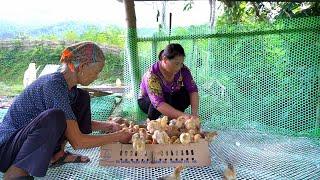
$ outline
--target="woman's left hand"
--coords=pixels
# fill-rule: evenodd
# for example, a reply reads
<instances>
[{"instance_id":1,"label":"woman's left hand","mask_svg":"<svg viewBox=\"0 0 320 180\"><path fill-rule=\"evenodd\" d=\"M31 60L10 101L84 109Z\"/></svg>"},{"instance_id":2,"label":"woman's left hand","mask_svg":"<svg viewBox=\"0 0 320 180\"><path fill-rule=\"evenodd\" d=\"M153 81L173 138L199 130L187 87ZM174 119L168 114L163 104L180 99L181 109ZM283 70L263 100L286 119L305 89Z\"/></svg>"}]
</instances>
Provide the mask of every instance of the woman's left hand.
<instances>
[{"instance_id":1,"label":"woman's left hand","mask_svg":"<svg viewBox=\"0 0 320 180\"><path fill-rule=\"evenodd\" d=\"M119 124L114 122L106 122L104 128L103 128L106 134L107 133L111 133L121 130L121 128Z\"/></svg>"}]
</instances>

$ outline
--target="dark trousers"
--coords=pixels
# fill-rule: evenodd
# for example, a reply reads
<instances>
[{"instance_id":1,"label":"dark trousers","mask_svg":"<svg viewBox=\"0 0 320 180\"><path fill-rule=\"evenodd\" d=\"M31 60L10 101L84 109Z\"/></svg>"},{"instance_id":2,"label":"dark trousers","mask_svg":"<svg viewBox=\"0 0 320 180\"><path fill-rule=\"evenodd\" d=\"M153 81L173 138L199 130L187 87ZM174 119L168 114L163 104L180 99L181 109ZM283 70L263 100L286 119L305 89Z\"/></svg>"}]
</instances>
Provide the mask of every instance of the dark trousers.
<instances>
[{"instance_id":1,"label":"dark trousers","mask_svg":"<svg viewBox=\"0 0 320 180\"><path fill-rule=\"evenodd\" d=\"M9 167L13 165L26 171L32 176L44 177L46 174L47 169L53 154L61 150L61 146L65 139L64 134L66 127L66 119L63 111L59 109L48 109L40 114L25 127L20 130L8 141L0 147L0 172L6 172ZM90 99L88 92L78 89L76 100L72 105L73 113L74 111L80 129L82 133L91 133L91 122Z\"/></svg>"},{"instance_id":2,"label":"dark trousers","mask_svg":"<svg viewBox=\"0 0 320 180\"><path fill-rule=\"evenodd\" d=\"M190 104L190 96L187 90L183 87L178 92L174 93L164 93L164 96L163 94L166 103L167 103L176 109L181 111L184 112L186 108L187 109ZM149 116L147 117L151 120L154 120L158 118L161 114L152 104L149 98L150 97L144 97L139 99L138 100L138 104L141 110Z\"/></svg>"},{"instance_id":3,"label":"dark trousers","mask_svg":"<svg viewBox=\"0 0 320 180\"><path fill-rule=\"evenodd\" d=\"M71 103L71 105L73 112L76 117L77 122L80 130L83 134L88 134L92 133L91 111L90 100L90 96L88 92L84 90L80 89L77 88L75 101ZM66 139L64 136L63 138L57 145L55 149L55 153L61 150L61 144L63 144Z\"/></svg>"}]
</instances>

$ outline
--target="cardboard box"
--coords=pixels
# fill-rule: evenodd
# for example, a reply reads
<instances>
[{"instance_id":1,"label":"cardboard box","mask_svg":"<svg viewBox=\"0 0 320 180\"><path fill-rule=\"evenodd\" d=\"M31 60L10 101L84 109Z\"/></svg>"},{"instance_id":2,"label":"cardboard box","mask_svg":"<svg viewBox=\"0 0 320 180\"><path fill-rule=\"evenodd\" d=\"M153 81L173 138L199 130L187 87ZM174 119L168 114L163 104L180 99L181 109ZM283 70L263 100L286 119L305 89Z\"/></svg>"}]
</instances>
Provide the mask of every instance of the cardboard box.
<instances>
[{"instance_id":1,"label":"cardboard box","mask_svg":"<svg viewBox=\"0 0 320 180\"><path fill-rule=\"evenodd\" d=\"M100 152L100 166L116 166L139 167L175 167L178 165L183 164L186 166L209 166L211 163L211 159L209 149L208 142L202 139L197 143L191 143L186 145L178 144L169 144L165 145L157 144L146 144L146 153L142 153L140 154L133 150L132 144L119 144L121 143L108 144L101 147Z\"/></svg>"}]
</instances>

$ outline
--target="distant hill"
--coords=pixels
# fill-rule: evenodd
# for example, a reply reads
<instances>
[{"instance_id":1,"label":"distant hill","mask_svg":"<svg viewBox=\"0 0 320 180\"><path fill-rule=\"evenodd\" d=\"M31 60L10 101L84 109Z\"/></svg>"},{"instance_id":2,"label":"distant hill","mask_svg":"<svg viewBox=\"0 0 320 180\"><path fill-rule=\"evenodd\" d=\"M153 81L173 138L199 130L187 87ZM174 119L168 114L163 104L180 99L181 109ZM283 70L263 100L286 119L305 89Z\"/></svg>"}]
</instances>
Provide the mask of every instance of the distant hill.
<instances>
[{"instance_id":1,"label":"distant hill","mask_svg":"<svg viewBox=\"0 0 320 180\"><path fill-rule=\"evenodd\" d=\"M20 32L20 27L18 25L14 24L4 21L0 21L0 39L3 39L12 38L18 35L19 30Z\"/></svg>"},{"instance_id":2,"label":"distant hill","mask_svg":"<svg viewBox=\"0 0 320 180\"><path fill-rule=\"evenodd\" d=\"M0 40L12 39L22 37L20 36L25 36L35 38L45 35L56 35L57 37L61 37L65 32L69 31L73 31L77 33L77 34L81 34L86 31L90 28L94 28L99 30L103 30L102 26L86 23L70 21L71 22L64 22L50 25L42 26L34 26L36 25L31 26L14 24L12 23L0 20Z\"/></svg>"},{"instance_id":3,"label":"distant hill","mask_svg":"<svg viewBox=\"0 0 320 180\"><path fill-rule=\"evenodd\" d=\"M63 22L55 24L42 26L40 25L20 25L1 20L0 21L0 40L17 39L15 38L26 37L37 38L46 35L54 35L58 37L59 38L61 38L64 33L69 31L73 31L80 35L92 28L103 31L108 26L96 25L98 24L93 24L82 22L68 21L70 22ZM158 31L158 29L150 28L140 28L139 27L138 32L139 37L149 37L151 36Z\"/></svg>"}]
</instances>

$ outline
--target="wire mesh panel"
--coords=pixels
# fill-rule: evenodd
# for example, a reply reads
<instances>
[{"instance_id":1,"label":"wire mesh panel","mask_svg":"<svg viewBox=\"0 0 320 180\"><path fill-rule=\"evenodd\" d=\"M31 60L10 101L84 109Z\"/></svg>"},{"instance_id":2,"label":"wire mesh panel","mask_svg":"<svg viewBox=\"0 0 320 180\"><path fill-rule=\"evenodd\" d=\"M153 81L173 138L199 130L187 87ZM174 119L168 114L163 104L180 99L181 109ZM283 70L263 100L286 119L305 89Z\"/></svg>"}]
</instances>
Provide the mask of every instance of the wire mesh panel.
<instances>
[{"instance_id":1,"label":"wire mesh panel","mask_svg":"<svg viewBox=\"0 0 320 180\"><path fill-rule=\"evenodd\" d=\"M320 179L320 143L317 139L292 137L288 136L281 136L267 133L250 128L244 131L240 130L231 129L219 131L217 139L210 145L211 158L212 164L207 167L189 167L184 169L181 174L181 179L191 180L206 179L222 179L224 170L228 162L234 165L238 179ZM156 179L165 175L172 174L174 168L139 168L117 167L105 167L99 166L99 148L73 151L70 146L66 148L73 152L89 156L91 162L84 164L68 164L55 168L50 168L47 173L47 176L39 179L100 179L117 179L121 180L126 179Z\"/></svg>"},{"instance_id":2,"label":"wire mesh panel","mask_svg":"<svg viewBox=\"0 0 320 180\"><path fill-rule=\"evenodd\" d=\"M199 88L200 97L200 115L202 119L202 127L206 130L219 129L218 137L210 146L212 164L208 167L184 169L181 175L181 179L221 179L224 169L228 163L233 164L236 170L238 179L320 179L320 140L311 136L319 137L320 103L320 17L309 17L283 20L270 25L263 24L254 27L234 26L227 26L212 32L206 28L195 29L191 28L183 29L184 36L174 36L178 31L172 30L172 38L160 35L149 38L138 38L138 67L134 67L129 62L128 51L125 60L125 83L129 85L124 96L123 109L124 115L139 120L144 120L145 116L139 112L136 101L139 82L131 75L138 73L142 75L151 64L157 61L157 53L170 42L176 42L182 44L186 52L185 64L190 68ZM145 168L103 167L99 166L99 148L79 150L73 152L89 156L91 160L88 164L66 164L60 167L50 169L44 179L155 179L173 172L173 168ZM110 112L98 109L103 106L112 107L112 103L102 102L93 100L93 119L105 120ZM295 137L291 135L306 136L310 137Z\"/></svg>"},{"instance_id":3,"label":"wire mesh panel","mask_svg":"<svg viewBox=\"0 0 320 180\"><path fill-rule=\"evenodd\" d=\"M289 19L278 21L273 24L262 24L254 27L241 25L235 26L225 26L212 32L206 27L196 29L187 27L184 31L174 30L172 36L158 35L138 39L138 61L139 67L129 67L128 62L125 68L125 80L129 87L131 98L125 98L128 107L136 107L129 110L124 108L125 115L132 116L140 112L134 95L138 94L138 89L132 89L133 84L139 85L140 81L133 81L131 72L142 74L154 63L158 60L157 55L168 43L180 43L184 47L186 54L185 64L189 67L199 88L200 100L200 117L212 128L219 129L227 127L244 129L251 126L271 132L303 136L319 136L320 112L320 25L320 17Z\"/></svg>"},{"instance_id":4,"label":"wire mesh panel","mask_svg":"<svg viewBox=\"0 0 320 180\"><path fill-rule=\"evenodd\" d=\"M112 111L115 107L115 103L116 101L114 96L104 96L100 97L96 97L91 99L91 105L92 119L95 120L99 120L103 121L107 120L110 115L111 115Z\"/></svg>"}]
</instances>

